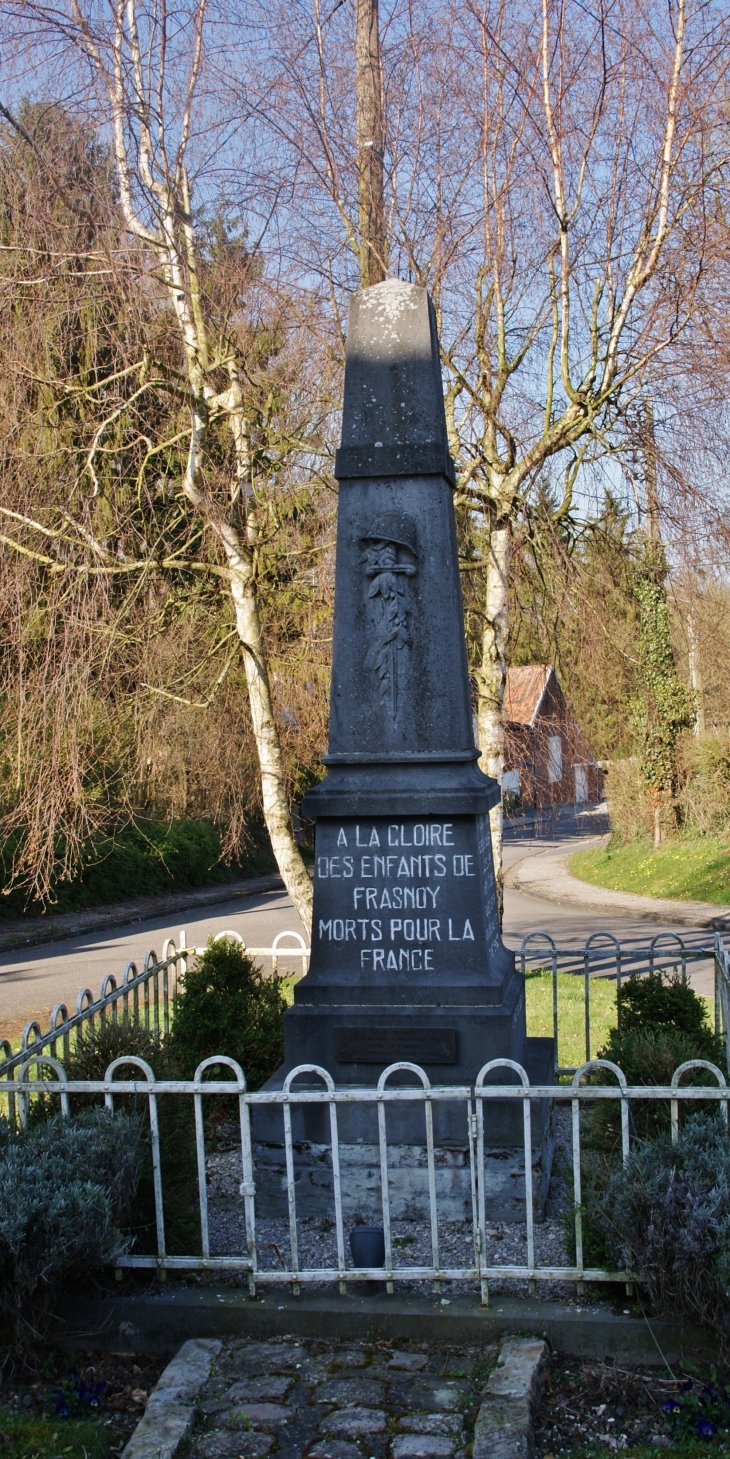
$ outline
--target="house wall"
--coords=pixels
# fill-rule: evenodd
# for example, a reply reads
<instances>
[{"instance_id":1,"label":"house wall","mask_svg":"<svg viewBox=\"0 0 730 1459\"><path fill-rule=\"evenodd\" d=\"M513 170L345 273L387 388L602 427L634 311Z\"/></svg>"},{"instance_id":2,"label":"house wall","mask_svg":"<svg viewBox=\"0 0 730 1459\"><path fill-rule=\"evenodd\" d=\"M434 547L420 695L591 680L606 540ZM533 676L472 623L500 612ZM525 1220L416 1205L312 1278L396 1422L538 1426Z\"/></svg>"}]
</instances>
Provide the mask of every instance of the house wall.
<instances>
[{"instance_id":1,"label":"house wall","mask_svg":"<svg viewBox=\"0 0 730 1459\"><path fill-rule=\"evenodd\" d=\"M551 675L533 725L525 725L512 721L505 724L505 794L516 793L516 776L519 776L519 799L523 808L539 808L560 804L575 803L583 792L585 800L594 802L603 798L602 773L595 763L588 745L565 700L556 678Z\"/></svg>"}]
</instances>

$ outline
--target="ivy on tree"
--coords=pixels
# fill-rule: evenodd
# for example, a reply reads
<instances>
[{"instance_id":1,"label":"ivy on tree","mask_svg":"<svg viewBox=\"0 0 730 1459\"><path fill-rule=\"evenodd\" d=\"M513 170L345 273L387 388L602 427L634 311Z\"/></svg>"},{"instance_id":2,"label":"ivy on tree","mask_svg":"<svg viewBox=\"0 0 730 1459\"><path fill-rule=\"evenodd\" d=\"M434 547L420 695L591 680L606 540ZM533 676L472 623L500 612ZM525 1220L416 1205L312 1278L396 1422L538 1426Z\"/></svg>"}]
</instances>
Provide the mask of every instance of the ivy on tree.
<instances>
[{"instance_id":1,"label":"ivy on tree","mask_svg":"<svg viewBox=\"0 0 730 1459\"><path fill-rule=\"evenodd\" d=\"M667 562L661 541L648 539L645 546L643 563L634 588L638 612L638 648L640 691L632 703L632 713L640 749L642 771L651 796L654 815L654 845L661 843L664 824L676 822L677 744L681 732L693 724L695 711L694 696L677 674L671 642L666 586Z\"/></svg>"}]
</instances>

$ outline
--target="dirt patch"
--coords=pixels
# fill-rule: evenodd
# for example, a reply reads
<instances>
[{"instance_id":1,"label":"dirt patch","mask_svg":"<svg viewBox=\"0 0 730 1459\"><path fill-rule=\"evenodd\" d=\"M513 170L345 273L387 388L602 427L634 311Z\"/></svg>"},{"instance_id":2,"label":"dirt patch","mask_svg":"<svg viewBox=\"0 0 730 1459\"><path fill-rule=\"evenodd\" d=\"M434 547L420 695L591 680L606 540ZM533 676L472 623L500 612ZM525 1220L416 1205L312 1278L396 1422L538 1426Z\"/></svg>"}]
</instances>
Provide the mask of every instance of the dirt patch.
<instances>
[{"instance_id":1,"label":"dirt patch","mask_svg":"<svg viewBox=\"0 0 730 1459\"><path fill-rule=\"evenodd\" d=\"M578 1450L666 1449L676 1442L673 1418L662 1407L677 1395L688 1377L684 1372L635 1367L626 1368L617 1363L584 1362L554 1355L550 1375L535 1423L535 1442L537 1459L545 1459Z\"/></svg>"}]
</instances>

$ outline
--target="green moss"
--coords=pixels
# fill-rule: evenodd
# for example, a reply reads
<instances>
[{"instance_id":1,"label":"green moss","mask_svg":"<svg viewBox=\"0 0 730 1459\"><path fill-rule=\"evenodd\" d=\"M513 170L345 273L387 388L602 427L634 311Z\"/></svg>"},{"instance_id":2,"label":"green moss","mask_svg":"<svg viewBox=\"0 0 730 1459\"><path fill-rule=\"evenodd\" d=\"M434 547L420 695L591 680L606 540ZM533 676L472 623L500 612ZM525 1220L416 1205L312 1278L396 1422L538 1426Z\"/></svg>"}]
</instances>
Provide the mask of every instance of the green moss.
<instances>
[{"instance_id":1,"label":"green moss","mask_svg":"<svg viewBox=\"0 0 730 1459\"><path fill-rule=\"evenodd\" d=\"M726 837L692 837L681 836L668 841L655 851L648 840L643 840L575 853L569 863L571 873L582 880L613 890L625 891L650 896L724 904L730 903L730 843Z\"/></svg>"}]
</instances>

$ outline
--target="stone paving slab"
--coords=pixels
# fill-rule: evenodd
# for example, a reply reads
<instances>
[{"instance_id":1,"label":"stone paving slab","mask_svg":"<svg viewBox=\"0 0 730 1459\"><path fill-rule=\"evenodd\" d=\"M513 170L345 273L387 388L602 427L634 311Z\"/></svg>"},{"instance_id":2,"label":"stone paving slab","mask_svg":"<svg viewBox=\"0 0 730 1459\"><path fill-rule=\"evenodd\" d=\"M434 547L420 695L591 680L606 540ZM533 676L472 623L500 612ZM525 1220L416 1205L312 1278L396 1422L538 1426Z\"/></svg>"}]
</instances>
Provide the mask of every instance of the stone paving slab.
<instances>
[{"instance_id":1,"label":"stone paving slab","mask_svg":"<svg viewBox=\"0 0 730 1459\"><path fill-rule=\"evenodd\" d=\"M197 1395L207 1379L221 1346L220 1341L213 1339L193 1339L184 1343L176 1356L167 1366L149 1397L144 1415L123 1452L121 1459L173 1459L193 1426Z\"/></svg>"},{"instance_id":2,"label":"stone paving slab","mask_svg":"<svg viewBox=\"0 0 730 1459\"><path fill-rule=\"evenodd\" d=\"M278 1341L233 1340L222 1346L213 1371L199 1393L197 1426L181 1451L190 1459L345 1459L466 1459L490 1372L495 1368L499 1351L497 1344L475 1346L415 1343L409 1346L380 1341L344 1342L316 1340L296 1341L286 1337Z\"/></svg>"}]
</instances>

